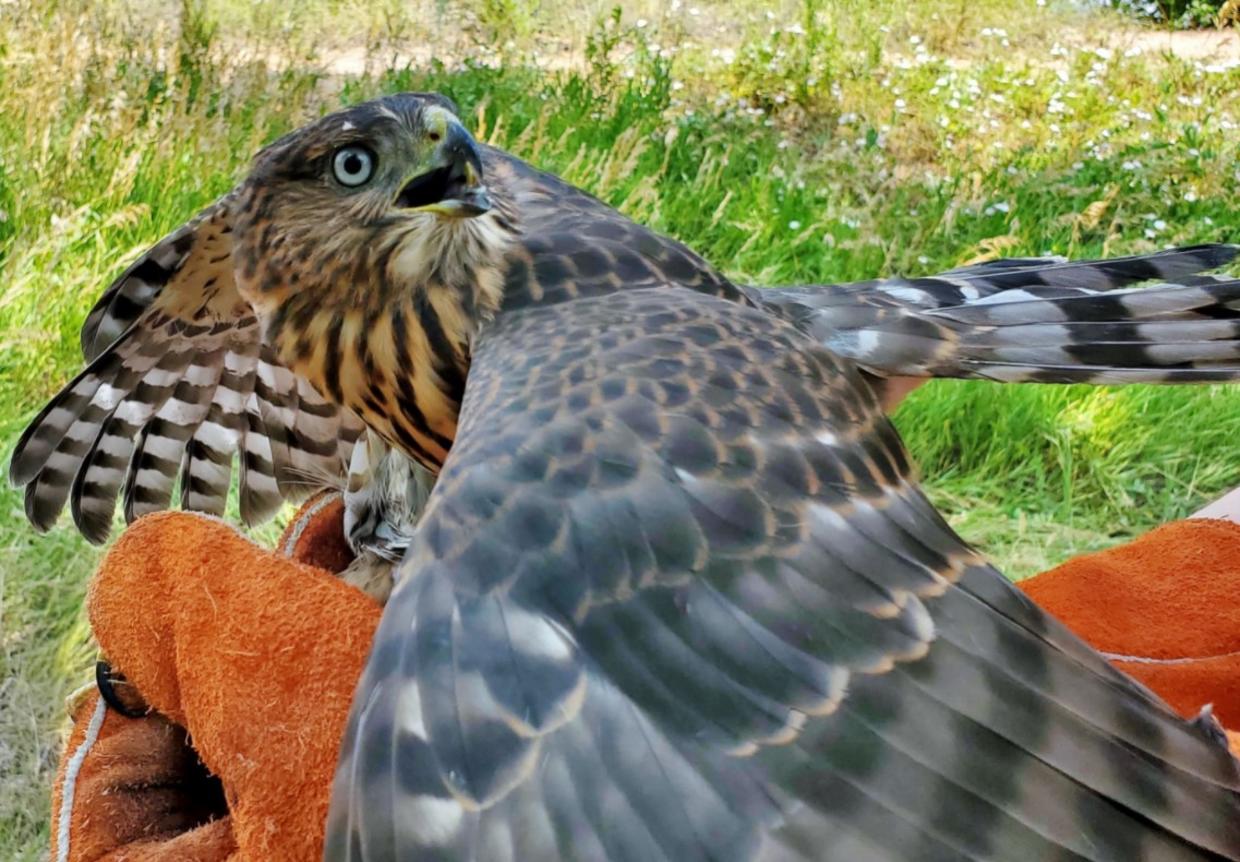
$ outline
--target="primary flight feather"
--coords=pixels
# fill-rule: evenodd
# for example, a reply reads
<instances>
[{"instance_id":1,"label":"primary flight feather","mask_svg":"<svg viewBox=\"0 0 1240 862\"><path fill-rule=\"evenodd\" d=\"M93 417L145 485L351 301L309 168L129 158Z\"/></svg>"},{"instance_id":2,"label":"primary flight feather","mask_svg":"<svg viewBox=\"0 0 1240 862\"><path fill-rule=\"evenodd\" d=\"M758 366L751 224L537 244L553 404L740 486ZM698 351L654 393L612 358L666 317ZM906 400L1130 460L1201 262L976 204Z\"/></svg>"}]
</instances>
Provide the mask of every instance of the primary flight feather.
<instances>
[{"instance_id":1,"label":"primary flight feather","mask_svg":"<svg viewBox=\"0 0 1240 862\"><path fill-rule=\"evenodd\" d=\"M119 492L130 515L168 502L173 476L216 506L232 452L240 452L253 517L315 477L347 469L362 425L384 446L440 474L405 553L346 731L328 827L328 859L839 859L1240 859L1240 770L1210 718L1188 723L1037 609L951 531L916 488L904 450L875 393L884 374L1072 380L1211 380L1240 376L1240 282L1194 276L1233 254L1216 246L1113 262L989 264L928 280L761 291L732 283L683 246L641 227L584 193L470 137L444 98L402 93L329 115L264 149L244 182L197 222L162 243L104 296L83 333L91 365L31 425L12 461L34 522L47 527L68 497L83 528L101 538ZM1118 287L1157 276L1176 282L1133 293Z\"/></svg>"}]
</instances>

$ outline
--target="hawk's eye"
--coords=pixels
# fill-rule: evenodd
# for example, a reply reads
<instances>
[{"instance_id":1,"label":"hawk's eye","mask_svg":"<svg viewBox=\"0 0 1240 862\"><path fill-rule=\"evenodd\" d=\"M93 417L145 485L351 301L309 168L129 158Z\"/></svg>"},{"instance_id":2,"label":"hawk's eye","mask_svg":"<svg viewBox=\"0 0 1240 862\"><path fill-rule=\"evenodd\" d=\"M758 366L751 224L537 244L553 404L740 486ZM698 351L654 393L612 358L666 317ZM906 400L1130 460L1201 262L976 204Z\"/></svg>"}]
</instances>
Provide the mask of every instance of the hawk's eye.
<instances>
[{"instance_id":1,"label":"hawk's eye","mask_svg":"<svg viewBox=\"0 0 1240 862\"><path fill-rule=\"evenodd\" d=\"M359 146L347 146L336 151L332 163L335 179L343 185L349 187L359 186L367 182L373 174L376 160L374 155L366 148Z\"/></svg>"}]
</instances>

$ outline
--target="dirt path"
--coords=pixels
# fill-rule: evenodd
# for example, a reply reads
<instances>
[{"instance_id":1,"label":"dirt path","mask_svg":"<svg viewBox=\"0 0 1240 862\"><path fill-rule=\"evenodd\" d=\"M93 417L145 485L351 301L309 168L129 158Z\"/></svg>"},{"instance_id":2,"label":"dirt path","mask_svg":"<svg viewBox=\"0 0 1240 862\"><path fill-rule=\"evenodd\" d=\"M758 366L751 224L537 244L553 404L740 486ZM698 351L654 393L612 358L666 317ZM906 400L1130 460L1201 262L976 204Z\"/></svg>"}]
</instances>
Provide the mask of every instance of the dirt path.
<instances>
[{"instance_id":1,"label":"dirt path","mask_svg":"<svg viewBox=\"0 0 1240 862\"><path fill-rule=\"evenodd\" d=\"M1114 49L1137 51L1146 54L1163 54L1168 53L1185 60L1209 61L1230 65L1240 65L1240 31L1235 29L1188 31L1158 31L1147 29L1125 29L1112 32L1104 42Z\"/></svg>"}]
</instances>

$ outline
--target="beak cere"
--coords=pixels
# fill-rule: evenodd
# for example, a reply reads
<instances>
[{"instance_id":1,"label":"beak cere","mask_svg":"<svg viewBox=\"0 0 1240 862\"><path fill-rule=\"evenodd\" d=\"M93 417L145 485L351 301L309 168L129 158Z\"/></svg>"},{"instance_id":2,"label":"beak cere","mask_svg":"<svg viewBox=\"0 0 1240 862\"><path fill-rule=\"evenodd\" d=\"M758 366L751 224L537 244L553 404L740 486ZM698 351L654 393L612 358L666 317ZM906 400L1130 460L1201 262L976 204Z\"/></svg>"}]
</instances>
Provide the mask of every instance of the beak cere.
<instances>
[{"instance_id":1,"label":"beak cere","mask_svg":"<svg viewBox=\"0 0 1240 862\"><path fill-rule=\"evenodd\" d=\"M481 156L473 139L460 123L454 121L447 124L431 162L438 166L412 179L402 188L395 201L395 206L416 211L432 212L442 216L460 218L474 217L487 212L493 207L482 178Z\"/></svg>"}]
</instances>

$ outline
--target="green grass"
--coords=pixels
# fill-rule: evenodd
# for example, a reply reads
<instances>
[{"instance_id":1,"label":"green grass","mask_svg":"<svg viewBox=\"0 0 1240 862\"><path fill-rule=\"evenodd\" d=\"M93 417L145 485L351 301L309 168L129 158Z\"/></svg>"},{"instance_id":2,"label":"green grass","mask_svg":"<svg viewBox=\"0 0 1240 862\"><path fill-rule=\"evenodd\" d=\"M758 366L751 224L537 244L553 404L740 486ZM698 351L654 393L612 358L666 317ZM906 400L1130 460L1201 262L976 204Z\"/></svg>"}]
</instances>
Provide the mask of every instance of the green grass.
<instances>
[{"instance_id":1,"label":"green grass","mask_svg":"<svg viewBox=\"0 0 1240 862\"><path fill-rule=\"evenodd\" d=\"M618 19L598 2L355 3L323 0L302 4L219 2L74 4L0 3L0 404L0 451L5 459L32 413L80 366L77 329L95 297L128 260L233 184L261 143L335 106L401 88L438 89L452 94L479 135L589 189L643 222L684 240L732 276L761 283L857 279L892 273L920 274L999 254L1123 254L1182 243L1240 239L1234 191L1240 176L1240 69L1087 47L1115 31L1115 20L1019 0L864 2L628 3ZM945 382L915 392L896 418L934 496L962 532L1018 577L1182 515L1240 480L1240 396L1224 387L1111 389L1020 387ZM6 488L0 495L0 853L35 859L46 842L47 786L62 733L62 697L82 680L92 655L79 603L97 554L65 527L39 538L25 524L20 495ZM338 61L351 50L367 61L365 74L341 74Z\"/></svg>"}]
</instances>

